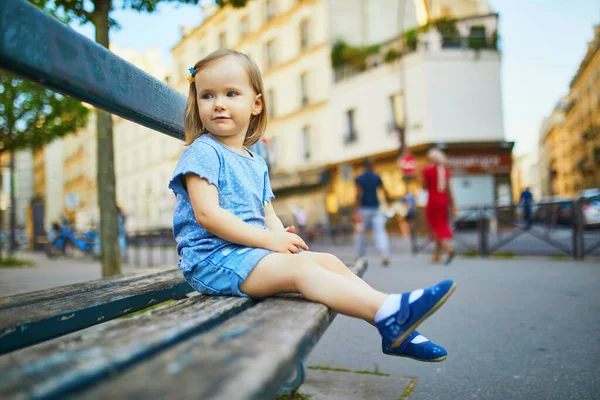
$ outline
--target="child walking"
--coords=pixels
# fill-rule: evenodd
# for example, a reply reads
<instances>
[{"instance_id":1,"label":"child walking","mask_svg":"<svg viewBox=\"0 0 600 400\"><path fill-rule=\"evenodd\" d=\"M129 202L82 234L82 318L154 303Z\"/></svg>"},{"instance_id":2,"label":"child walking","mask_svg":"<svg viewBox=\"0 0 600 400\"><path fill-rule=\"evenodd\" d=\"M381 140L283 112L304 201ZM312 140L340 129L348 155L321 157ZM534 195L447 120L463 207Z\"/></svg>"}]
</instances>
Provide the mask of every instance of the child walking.
<instances>
[{"instance_id":1,"label":"child walking","mask_svg":"<svg viewBox=\"0 0 600 400\"><path fill-rule=\"evenodd\" d=\"M185 113L186 149L179 160L169 187L176 196L173 226L183 276L198 292L208 295L248 296L262 298L289 292L299 293L309 300L322 303L337 312L365 320L377 327L382 338L382 349L387 354L432 362L445 360L447 351L417 333L415 328L445 302L455 288L454 281L443 281L432 287L401 294L386 294L374 289L353 273L337 258L331 254L310 252L305 242L294 233L293 227L284 228L271 203L274 197L266 164L260 156L246 148L258 142L266 129L267 117L262 79L257 65L244 54L230 50L219 50L202 59L189 69L189 94Z\"/></svg>"}]
</instances>

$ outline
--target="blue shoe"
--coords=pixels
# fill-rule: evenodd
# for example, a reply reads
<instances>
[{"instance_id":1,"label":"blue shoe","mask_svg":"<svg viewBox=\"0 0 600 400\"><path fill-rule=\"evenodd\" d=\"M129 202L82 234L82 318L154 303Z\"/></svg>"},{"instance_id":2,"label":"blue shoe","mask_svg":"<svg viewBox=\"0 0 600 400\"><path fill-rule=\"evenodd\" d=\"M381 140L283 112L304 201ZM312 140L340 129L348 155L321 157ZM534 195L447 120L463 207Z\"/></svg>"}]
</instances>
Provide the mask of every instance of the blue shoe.
<instances>
[{"instance_id":1,"label":"blue shoe","mask_svg":"<svg viewBox=\"0 0 600 400\"><path fill-rule=\"evenodd\" d=\"M393 348L398 347L418 326L421 323L441 306L453 292L456 286L453 280L445 280L432 287L423 290L422 295L412 303L409 303L410 292L402 294L400 309L389 317L376 323L376 325L383 339Z\"/></svg>"},{"instance_id":2,"label":"blue shoe","mask_svg":"<svg viewBox=\"0 0 600 400\"><path fill-rule=\"evenodd\" d=\"M422 336L418 339L425 341L414 343L410 342L421 335L415 330L397 347L393 348L383 341L382 342L382 350L384 354L392 356L412 358L412 359L423 362L441 362L447 358L447 351L441 346L430 341Z\"/></svg>"}]
</instances>

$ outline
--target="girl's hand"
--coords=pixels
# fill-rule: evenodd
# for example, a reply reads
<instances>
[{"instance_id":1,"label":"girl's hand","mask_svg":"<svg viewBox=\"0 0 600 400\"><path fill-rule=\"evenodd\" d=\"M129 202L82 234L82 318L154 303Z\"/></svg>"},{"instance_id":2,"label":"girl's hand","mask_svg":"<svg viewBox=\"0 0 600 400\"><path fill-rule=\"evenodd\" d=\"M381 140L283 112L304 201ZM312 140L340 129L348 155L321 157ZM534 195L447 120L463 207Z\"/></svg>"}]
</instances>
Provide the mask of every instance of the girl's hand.
<instances>
[{"instance_id":1,"label":"girl's hand","mask_svg":"<svg viewBox=\"0 0 600 400\"><path fill-rule=\"evenodd\" d=\"M290 226L285 228L285 232L287 232L295 234L296 231L294 226Z\"/></svg>"},{"instance_id":2,"label":"girl's hand","mask_svg":"<svg viewBox=\"0 0 600 400\"><path fill-rule=\"evenodd\" d=\"M265 248L279 253L290 253L294 254L299 253L299 248L304 250L308 250L308 247L304 241L298 236L292 233L284 231L282 232L271 232L271 237L269 242Z\"/></svg>"}]
</instances>

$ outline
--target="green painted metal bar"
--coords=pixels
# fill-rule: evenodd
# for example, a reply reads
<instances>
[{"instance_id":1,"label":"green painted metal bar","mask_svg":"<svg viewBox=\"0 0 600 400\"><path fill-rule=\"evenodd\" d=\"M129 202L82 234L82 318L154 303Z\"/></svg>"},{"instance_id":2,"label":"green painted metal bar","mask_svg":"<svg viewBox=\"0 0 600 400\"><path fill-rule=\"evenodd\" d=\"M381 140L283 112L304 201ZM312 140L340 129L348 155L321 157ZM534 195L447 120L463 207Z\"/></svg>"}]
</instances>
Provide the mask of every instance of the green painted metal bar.
<instances>
[{"instance_id":1,"label":"green painted metal bar","mask_svg":"<svg viewBox=\"0 0 600 400\"><path fill-rule=\"evenodd\" d=\"M123 60L113 53L55 19L23 0L3 0L0 9L0 67L25 78L34 81L66 95L72 96L109 112L181 140L184 136L183 117L186 101L185 97L153 77L129 63Z\"/></svg>"}]
</instances>

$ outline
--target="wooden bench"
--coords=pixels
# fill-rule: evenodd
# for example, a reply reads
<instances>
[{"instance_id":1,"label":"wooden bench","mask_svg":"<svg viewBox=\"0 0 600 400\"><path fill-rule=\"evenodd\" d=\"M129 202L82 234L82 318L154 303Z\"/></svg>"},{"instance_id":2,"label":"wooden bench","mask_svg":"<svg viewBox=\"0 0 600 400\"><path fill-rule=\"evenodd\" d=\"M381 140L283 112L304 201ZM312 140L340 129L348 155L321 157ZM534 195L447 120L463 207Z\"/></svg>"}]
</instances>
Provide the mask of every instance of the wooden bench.
<instances>
[{"instance_id":1,"label":"wooden bench","mask_svg":"<svg viewBox=\"0 0 600 400\"><path fill-rule=\"evenodd\" d=\"M0 299L0 398L58 398L75 394L81 398L272 399L278 391L290 392L302 384L304 372L302 361L336 315L323 305L306 301L299 296L289 295L257 301L247 298L200 296L184 281L179 270L173 270L129 277L117 277L24 294ZM176 301L129 318L118 318L170 299ZM352 267L361 276L366 267L363 263Z\"/></svg>"},{"instance_id":2,"label":"wooden bench","mask_svg":"<svg viewBox=\"0 0 600 400\"><path fill-rule=\"evenodd\" d=\"M174 269L142 275L104 279L0 299L0 398L80 398L259 399L272 399L281 387L286 393L299 386L304 378L303 360L336 315L321 304L309 302L293 295L270 298L259 302L246 298L198 296L183 279L180 271ZM4 0L0 13L0 67L108 111L168 135L182 139L185 98L157 80L21 0ZM129 318L118 318L168 300L174 302ZM360 276L367 266L360 264L352 268Z\"/></svg>"}]
</instances>

